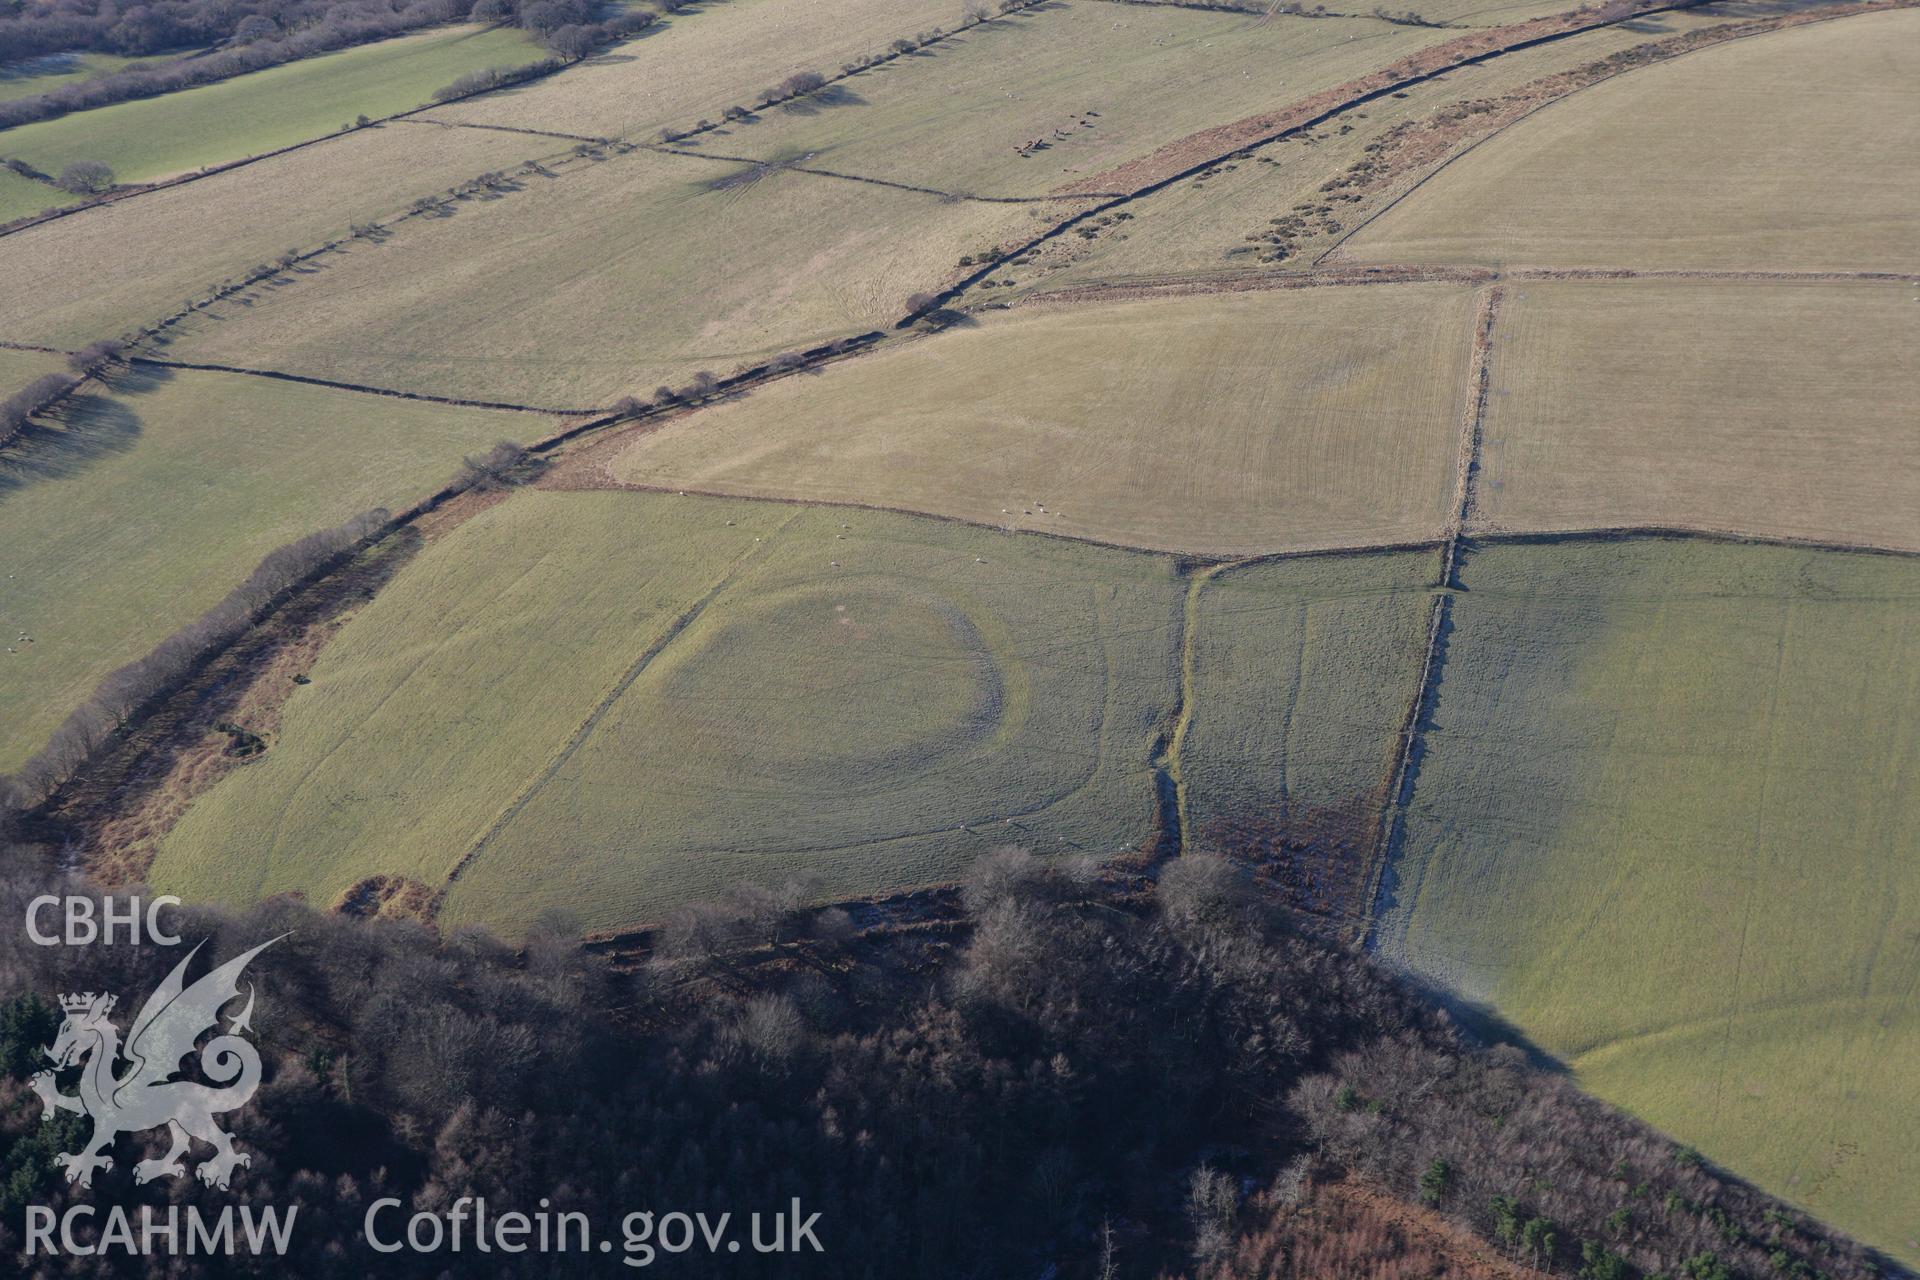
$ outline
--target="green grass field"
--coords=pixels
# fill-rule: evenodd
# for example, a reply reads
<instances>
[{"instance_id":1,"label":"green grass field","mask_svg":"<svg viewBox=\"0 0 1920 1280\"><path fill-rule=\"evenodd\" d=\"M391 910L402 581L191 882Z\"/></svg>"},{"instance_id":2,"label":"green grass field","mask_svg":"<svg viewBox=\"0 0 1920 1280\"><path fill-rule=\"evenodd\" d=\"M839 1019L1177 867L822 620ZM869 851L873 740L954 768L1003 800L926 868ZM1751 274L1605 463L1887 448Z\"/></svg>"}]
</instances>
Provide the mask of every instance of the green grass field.
<instances>
[{"instance_id":1,"label":"green grass field","mask_svg":"<svg viewBox=\"0 0 1920 1280\"><path fill-rule=\"evenodd\" d=\"M1499 316L1482 447L1477 512L1488 526L1526 530L1641 525L1696 528L1920 550L1920 458L1914 450L1913 406L1920 401L1920 311L1913 286L1894 283L1640 282L1511 285Z\"/></svg>"},{"instance_id":2,"label":"green grass field","mask_svg":"<svg viewBox=\"0 0 1920 1280\"><path fill-rule=\"evenodd\" d=\"M152 878L182 895L238 901L295 888L328 902L363 876L397 872L438 887L468 854L442 916L519 931L550 906L569 910L591 928L632 924L738 883L812 875L824 894L855 894L953 876L977 855L1005 843L1112 854L1150 839L1155 812L1150 746L1172 712L1181 590L1169 560L1039 539L1014 539L939 521L661 495L536 492L515 496L428 548L339 635L286 708L283 733L268 754L203 796L164 844Z\"/></svg>"},{"instance_id":3,"label":"green grass field","mask_svg":"<svg viewBox=\"0 0 1920 1280\"><path fill-rule=\"evenodd\" d=\"M1468 559L1403 849L1391 873L1379 944L1387 955L1494 1011L1574 1068L1582 1083L1755 1182L1914 1262L1920 1116L1912 1107L1920 1048L1920 564L1911 559L1778 548L1651 541L1491 546Z\"/></svg>"},{"instance_id":4,"label":"green grass field","mask_svg":"<svg viewBox=\"0 0 1920 1280\"><path fill-rule=\"evenodd\" d=\"M47 209L73 203L76 198L50 185L20 176L10 171L0 170L0 224L37 214Z\"/></svg>"},{"instance_id":5,"label":"green grass field","mask_svg":"<svg viewBox=\"0 0 1920 1280\"><path fill-rule=\"evenodd\" d=\"M0 155L23 160L53 175L75 160L95 160L109 164L120 183L149 181L254 155L330 133L362 114L377 118L429 102L432 92L471 70L539 61L543 52L519 31L466 26L431 30L297 61L211 85L89 110L0 132Z\"/></svg>"},{"instance_id":6,"label":"green grass field","mask_svg":"<svg viewBox=\"0 0 1920 1280\"><path fill-rule=\"evenodd\" d=\"M8 531L0 596L0 636L18 652L0 654L0 773L12 769L44 743L49 732L111 670L141 655L238 585L267 551L376 505L398 506L425 495L452 475L462 455L507 436L538 435L548 427L541 418L443 407L226 375L182 372L168 377L126 374L114 394L80 397L60 423L39 429L0 456L0 515ZM23 629L33 637L32 645L14 643Z\"/></svg>"},{"instance_id":7,"label":"green grass field","mask_svg":"<svg viewBox=\"0 0 1920 1280\"><path fill-rule=\"evenodd\" d=\"M1463 156L1348 242L1340 258L1365 262L1482 263L1510 266L1843 270L1908 270L1920 254L1920 178L1911 162L1920 135L1920 13L1898 9L1743 39L1616 78L1550 106Z\"/></svg>"},{"instance_id":8,"label":"green grass field","mask_svg":"<svg viewBox=\"0 0 1920 1280\"><path fill-rule=\"evenodd\" d=\"M588 407L684 380L702 367L721 373L779 351L890 324L904 314L906 295L938 284L960 254L1028 216L1022 207L945 201L933 196L793 173L762 175L735 164L639 151L585 165L498 200L464 206L456 216L412 220L383 244L354 243L287 288L255 291L185 325L173 352L182 358L277 369L356 383L542 406Z\"/></svg>"},{"instance_id":9,"label":"green grass field","mask_svg":"<svg viewBox=\"0 0 1920 1280\"><path fill-rule=\"evenodd\" d=\"M1224 555L1437 538L1450 513L1472 305L1470 290L1446 284L1265 292L1073 306L1040 306L984 314L976 324L785 382L637 436L607 469L619 481L724 492L905 507L1011 528L1040 530L1144 547Z\"/></svg>"},{"instance_id":10,"label":"green grass field","mask_svg":"<svg viewBox=\"0 0 1920 1280\"><path fill-rule=\"evenodd\" d=\"M1364 904L1350 899L1353 869L1365 865L1405 713L1415 691L1425 646L1430 588L1439 573L1438 551L1291 558L1223 570L1205 578L1192 602L1187 724L1179 745L1179 778L1194 846L1244 848L1243 842L1293 844L1283 873L1301 901L1326 909L1364 911Z\"/></svg>"},{"instance_id":11,"label":"green grass field","mask_svg":"<svg viewBox=\"0 0 1920 1280\"><path fill-rule=\"evenodd\" d=\"M807 164L849 173L976 195L1037 195L1100 173L1204 128L1266 111L1349 80L1450 34L1445 31L1391 25L1374 19L1314 19L1219 13L1074 0L995 20L918 55L902 58L847 81L838 105L770 109L754 122L700 137L696 145L711 151L774 160L806 157ZM1015 149L1039 137L1048 147L1023 157Z\"/></svg>"},{"instance_id":12,"label":"green grass field","mask_svg":"<svg viewBox=\"0 0 1920 1280\"><path fill-rule=\"evenodd\" d=\"M443 129L397 123L331 138L309 147L172 188L141 194L0 238L0 339L74 346L150 324L181 308L189 298L204 298L219 281L240 275L290 249L310 249L348 233L350 223L376 220L404 210L416 197L565 148L561 141L488 131ZM70 279L75 269L85 272L89 287L75 290Z\"/></svg>"}]
</instances>

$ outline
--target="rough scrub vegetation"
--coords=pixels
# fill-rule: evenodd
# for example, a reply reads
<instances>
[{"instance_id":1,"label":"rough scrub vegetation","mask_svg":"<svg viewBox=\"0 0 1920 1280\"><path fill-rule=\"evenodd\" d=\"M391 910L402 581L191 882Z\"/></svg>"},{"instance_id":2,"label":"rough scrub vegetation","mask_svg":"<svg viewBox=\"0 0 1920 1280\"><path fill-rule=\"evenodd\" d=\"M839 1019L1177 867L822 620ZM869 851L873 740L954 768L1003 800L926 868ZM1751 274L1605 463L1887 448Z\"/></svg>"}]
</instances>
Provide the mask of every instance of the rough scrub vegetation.
<instances>
[{"instance_id":1,"label":"rough scrub vegetation","mask_svg":"<svg viewBox=\"0 0 1920 1280\"><path fill-rule=\"evenodd\" d=\"M234 639L261 616L286 591L389 525L391 513L376 508L333 528L311 534L270 552L243 583L197 620L168 637L145 656L109 674L85 703L75 709L55 732L46 746L9 778L0 778L0 804L23 808L39 803L84 766L118 729L137 716L153 699L167 692L211 654Z\"/></svg>"}]
</instances>

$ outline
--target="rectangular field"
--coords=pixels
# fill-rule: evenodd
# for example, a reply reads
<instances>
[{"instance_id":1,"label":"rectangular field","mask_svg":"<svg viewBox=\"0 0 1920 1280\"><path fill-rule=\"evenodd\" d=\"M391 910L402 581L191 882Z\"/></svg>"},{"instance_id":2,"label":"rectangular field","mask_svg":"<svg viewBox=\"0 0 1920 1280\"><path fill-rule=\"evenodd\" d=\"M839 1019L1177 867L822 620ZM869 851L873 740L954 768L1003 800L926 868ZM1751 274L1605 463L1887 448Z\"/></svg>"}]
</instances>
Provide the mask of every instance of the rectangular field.
<instances>
[{"instance_id":1,"label":"rectangular field","mask_svg":"<svg viewBox=\"0 0 1920 1280\"><path fill-rule=\"evenodd\" d=\"M1481 263L1500 266L1910 271L1920 255L1920 170L1910 159L1920 147L1920 12L1904 9L1860 15L1739 40L1615 78L1549 106L1464 155L1357 235L1340 256L1358 262Z\"/></svg>"},{"instance_id":2,"label":"rectangular field","mask_svg":"<svg viewBox=\"0 0 1920 1280\"><path fill-rule=\"evenodd\" d=\"M960 0L716 0L667 17L629 42L538 82L434 110L432 118L467 123L550 130L596 137L623 137L646 141L663 128L687 129L706 116L718 121L726 107L747 102L754 94L801 70L834 74L849 58L882 53L891 41L939 26L952 27L961 19Z\"/></svg>"},{"instance_id":3,"label":"rectangular field","mask_svg":"<svg viewBox=\"0 0 1920 1280\"><path fill-rule=\"evenodd\" d=\"M153 880L196 899L245 900L297 888L326 903L373 874L400 875L448 892L440 918L520 931L550 907L568 910L589 927L627 926L742 883L811 877L822 894L845 896L940 879L1001 844L1113 854L1151 839L1156 807L1150 748L1173 710L1180 590L1170 560L1038 539L1009 539L945 522L662 495L529 492L481 514L426 550L335 638L284 712L284 730L264 757L202 796L162 847Z\"/></svg>"},{"instance_id":4,"label":"rectangular field","mask_svg":"<svg viewBox=\"0 0 1920 1280\"><path fill-rule=\"evenodd\" d=\"M1441 569L1436 551L1295 557L1223 570L1207 577L1189 604L1188 723L1178 742L1178 774L1192 848L1222 847L1260 858L1291 903L1334 915L1364 914L1363 882L1407 711L1415 696L1425 648L1430 590Z\"/></svg>"},{"instance_id":5,"label":"rectangular field","mask_svg":"<svg viewBox=\"0 0 1920 1280\"><path fill-rule=\"evenodd\" d=\"M1490 546L1468 558L1401 850L1389 876L1379 945L1391 958L1493 1010L1575 1070L1583 1084L1762 1186L1913 1260L1911 1211L1920 1193L1920 1114L1912 1107L1920 1045L1920 562L1914 558L1644 539Z\"/></svg>"},{"instance_id":6,"label":"rectangular field","mask_svg":"<svg viewBox=\"0 0 1920 1280\"><path fill-rule=\"evenodd\" d=\"M909 508L1000 527L1038 530L1143 547L1223 555L1436 539L1450 514L1472 308L1470 291L1449 284L1246 293L1104 304L1052 305L985 313L976 324L831 367L817 378L791 379L637 436L605 468L616 482Z\"/></svg>"},{"instance_id":7,"label":"rectangular field","mask_svg":"<svg viewBox=\"0 0 1920 1280\"><path fill-rule=\"evenodd\" d=\"M145 194L0 237L0 338L72 347L155 322L229 277L236 277L290 249L309 249L348 234L350 222L375 220L402 211L416 198L566 146L562 142L503 133L392 124L326 140L313 146L168 189ZM72 288L74 271L85 272L88 288ZM551 180L522 176L523 184Z\"/></svg>"},{"instance_id":8,"label":"rectangular field","mask_svg":"<svg viewBox=\"0 0 1920 1280\"><path fill-rule=\"evenodd\" d=\"M1278 107L1347 81L1450 34L1445 31L1391 25L1376 19L1314 19L1061 0L1038 9L1004 17L845 81L816 106L806 102L770 109L755 119L697 139L701 149L773 161L804 157L806 164L854 174L973 195L1034 196L1086 179L1199 130ZM1036 139L1045 145L1024 155L1017 149Z\"/></svg>"},{"instance_id":9,"label":"rectangular field","mask_svg":"<svg viewBox=\"0 0 1920 1280\"><path fill-rule=\"evenodd\" d=\"M462 26L425 31L293 62L202 87L111 105L17 127L0 134L0 155L26 160L41 171L57 175L66 164L85 159L107 163L120 183L145 182L254 155L333 132L363 114L375 118L428 103L434 91L472 70L540 61L543 52L519 31Z\"/></svg>"},{"instance_id":10,"label":"rectangular field","mask_svg":"<svg viewBox=\"0 0 1920 1280\"><path fill-rule=\"evenodd\" d=\"M58 418L0 455L0 515L8 531L0 593L0 632L12 653L0 652L0 772L10 771L43 745L48 734L110 671L143 654L238 585L267 551L377 505L400 506L430 492L453 474L462 455L505 437L543 434L546 419L430 405L228 375L184 372L123 374L112 393L80 396Z\"/></svg>"},{"instance_id":11,"label":"rectangular field","mask_svg":"<svg viewBox=\"0 0 1920 1280\"><path fill-rule=\"evenodd\" d=\"M1911 286L1896 284L1677 283L1637 282L1511 285L1498 319L1476 509L1487 526L1525 531L1652 525L1920 549L1920 453L1916 453L1913 407L1920 402L1920 309Z\"/></svg>"},{"instance_id":12,"label":"rectangular field","mask_svg":"<svg viewBox=\"0 0 1920 1280\"><path fill-rule=\"evenodd\" d=\"M192 320L173 349L180 358L268 368L381 387L542 406L591 407L711 368L720 374L780 351L889 324L904 313L906 295L942 280L960 253L1024 214L1018 207L957 202L836 179L756 171L734 164L638 151L577 168L494 201L461 206L454 216L413 219L384 243L354 242L284 288L255 291Z\"/></svg>"}]
</instances>

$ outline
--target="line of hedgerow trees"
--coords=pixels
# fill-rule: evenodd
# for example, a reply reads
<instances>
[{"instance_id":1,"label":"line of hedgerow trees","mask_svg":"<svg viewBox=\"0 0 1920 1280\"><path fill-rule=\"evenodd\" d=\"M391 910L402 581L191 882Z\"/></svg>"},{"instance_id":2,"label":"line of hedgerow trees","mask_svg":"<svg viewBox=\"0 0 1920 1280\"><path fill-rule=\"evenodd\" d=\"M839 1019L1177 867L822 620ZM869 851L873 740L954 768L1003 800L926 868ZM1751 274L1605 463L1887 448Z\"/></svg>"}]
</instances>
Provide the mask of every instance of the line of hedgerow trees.
<instances>
[{"instance_id":1,"label":"line of hedgerow trees","mask_svg":"<svg viewBox=\"0 0 1920 1280\"><path fill-rule=\"evenodd\" d=\"M597 21L592 0L169 0L139 5L94 4L89 0L52 0L10 10L0 6L0 65L62 52L96 51L145 56L186 50L179 56L60 85L50 91L0 103L0 129L127 100L160 95L436 25L466 20L520 26L564 59L579 58L604 43L636 33L687 0L662 0Z\"/></svg>"},{"instance_id":2,"label":"line of hedgerow trees","mask_svg":"<svg viewBox=\"0 0 1920 1280\"><path fill-rule=\"evenodd\" d=\"M1002 851L973 871L949 928L861 929L871 912L806 907L806 893L758 893L674 918L645 962L618 969L584 948L565 919L543 920L516 951L481 931L323 916L283 899L242 914L191 911L182 932L214 961L287 932L248 972L267 1077L252 1105L222 1118L254 1160L234 1184L247 1203L298 1206L301 1249L273 1272L304 1277L479 1275L606 1275L604 1257L370 1255L359 1230L368 1204L385 1195L431 1213L481 1195L496 1213L540 1204L587 1213L603 1232L635 1209L747 1213L801 1203L820 1216L821 1255L677 1258L685 1275L773 1277L1021 1277L1248 1280L1294 1277L1317 1214L1287 1207L1350 1176L1457 1221L1517 1260L1561 1276L1864 1279L1877 1274L1871 1257L1507 1051L1474 1048L1431 1008L1357 955L1295 932L1226 860L1200 854L1172 861L1153 885L1078 863ZM179 958L166 947L32 947L17 928L0 932L0 1167L0 1253L18 1248L22 1204L69 1202L24 1080L55 1031L57 992L114 990L131 1009ZM191 1179L134 1186L131 1163L158 1150L163 1133L129 1137L87 1197L92 1204L229 1204ZM46 882L24 850L0 890L0 917L16 919ZM147 1259L50 1260L41 1277L144 1275ZM178 1260L170 1276L213 1274L206 1264Z\"/></svg>"}]
</instances>

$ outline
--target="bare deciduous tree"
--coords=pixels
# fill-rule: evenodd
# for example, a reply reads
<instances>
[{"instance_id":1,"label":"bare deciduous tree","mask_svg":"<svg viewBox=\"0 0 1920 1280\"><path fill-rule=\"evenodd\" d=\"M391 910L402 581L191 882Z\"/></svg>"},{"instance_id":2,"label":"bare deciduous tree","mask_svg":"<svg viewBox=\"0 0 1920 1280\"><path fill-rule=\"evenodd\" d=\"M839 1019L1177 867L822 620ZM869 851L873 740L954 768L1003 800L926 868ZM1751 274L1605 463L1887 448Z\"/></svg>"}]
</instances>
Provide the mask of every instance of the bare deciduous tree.
<instances>
[{"instance_id":1,"label":"bare deciduous tree","mask_svg":"<svg viewBox=\"0 0 1920 1280\"><path fill-rule=\"evenodd\" d=\"M80 195L98 194L110 190L115 184L114 173L104 162L89 160L73 161L64 167L56 181L56 185L68 192Z\"/></svg>"}]
</instances>

